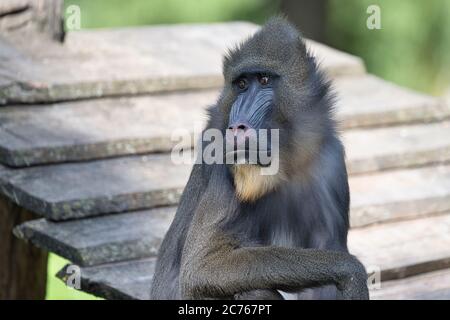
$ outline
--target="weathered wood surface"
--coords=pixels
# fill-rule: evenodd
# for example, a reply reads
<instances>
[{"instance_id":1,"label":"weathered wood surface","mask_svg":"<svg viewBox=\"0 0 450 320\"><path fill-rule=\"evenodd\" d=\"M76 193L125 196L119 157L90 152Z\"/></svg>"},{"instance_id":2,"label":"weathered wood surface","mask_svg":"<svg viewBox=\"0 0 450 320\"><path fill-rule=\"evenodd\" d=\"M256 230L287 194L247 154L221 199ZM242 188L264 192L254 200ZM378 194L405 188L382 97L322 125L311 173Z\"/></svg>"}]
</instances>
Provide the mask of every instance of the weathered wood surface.
<instances>
[{"instance_id":1,"label":"weathered wood surface","mask_svg":"<svg viewBox=\"0 0 450 320\"><path fill-rule=\"evenodd\" d=\"M81 266L90 266L100 264L155 256L161 241L170 224L175 212L175 207L148 210L63 222L53 222L43 219L28 222L16 228L15 233L20 237L30 241L40 247L58 254ZM352 229L349 236L349 245L350 251L361 259L366 266L381 268L383 280L399 278L444 267L450 267L450 215L443 215L432 217Z\"/></svg>"},{"instance_id":2,"label":"weathered wood surface","mask_svg":"<svg viewBox=\"0 0 450 320\"><path fill-rule=\"evenodd\" d=\"M343 99L337 110L338 119L343 119L345 128L383 126L394 125L411 122L419 122L421 123L444 119L450 117L450 105L444 103L434 98L399 86L379 79L372 75L367 76L354 79L351 77L346 77L336 82L335 87L338 94L338 99ZM339 92L352 92L347 98Z\"/></svg>"},{"instance_id":3,"label":"weathered wood surface","mask_svg":"<svg viewBox=\"0 0 450 320\"><path fill-rule=\"evenodd\" d=\"M371 172L401 167L403 168L421 165L443 163L450 160L450 122L438 122L436 123L422 124L390 127L368 130L352 130L342 134L343 141L346 149L347 161L347 171L352 174Z\"/></svg>"},{"instance_id":4,"label":"weathered wood surface","mask_svg":"<svg viewBox=\"0 0 450 320\"><path fill-rule=\"evenodd\" d=\"M222 85L221 61L225 51L257 30L258 26L250 23L239 22L202 25L180 25L100 30L90 30L67 33L64 45L19 38L9 41L0 39L0 104L63 101L83 98L158 92L183 89L214 88ZM364 66L361 59L338 51L320 44L308 42L312 52L316 53L325 71L332 76L346 74L360 74L364 72Z\"/></svg>"},{"instance_id":5,"label":"weathered wood surface","mask_svg":"<svg viewBox=\"0 0 450 320\"><path fill-rule=\"evenodd\" d=\"M142 211L138 211L92 218L81 219L64 222L52 222L45 219L34 220L23 224L15 229L15 234L19 237L32 242L35 245L57 254L80 266L87 266L155 256L162 240L175 214L176 207L166 207Z\"/></svg>"},{"instance_id":6,"label":"weathered wood surface","mask_svg":"<svg viewBox=\"0 0 450 320\"><path fill-rule=\"evenodd\" d=\"M398 280L383 282L380 289L371 291L370 296L372 300L450 300L450 269L437 271L423 274L408 278Z\"/></svg>"},{"instance_id":7,"label":"weathered wood surface","mask_svg":"<svg viewBox=\"0 0 450 320\"><path fill-rule=\"evenodd\" d=\"M47 269L47 252L42 250L19 239L13 235L12 231L14 227L25 222L37 218L34 214L27 210L18 206L2 196L0 196L0 300L21 299L45 299L46 291Z\"/></svg>"},{"instance_id":8,"label":"weathered wood surface","mask_svg":"<svg viewBox=\"0 0 450 320\"><path fill-rule=\"evenodd\" d=\"M147 259L92 267L81 268L81 286L82 290L98 296L110 299L137 299L142 300L149 299L149 295L152 277L154 270L155 260L151 258ZM381 282L381 289L374 289L370 290L370 298L376 300L398 300L411 299L430 300L439 299L446 300L450 299L450 269L445 269L399 280L385 281ZM64 280L67 274L64 267L57 276Z\"/></svg>"},{"instance_id":9,"label":"weathered wood surface","mask_svg":"<svg viewBox=\"0 0 450 320\"><path fill-rule=\"evenodd\" d=\"M352 196L351 203L351 223L352 227L356 227L393 220L419 217L437 213L445 212L450 210L450 165L437 166L412 169L389 171L361 176L354 176L349 179L350 191Z\"/></svg>"},{"instance_id":10,"label":"weathered wood surface","mask_svg":"<svg viewBox=\"0 0 450 320\"><path fill-rule=\"evenodd\" d=\"M350 231L348 240L350 252L355 255L363 262L366 267L378 267L381 271L381 278L383 281L407 277L418 274L450 267L450 216L448 213L438 216L384 224L362 228L354 229Z\"/></svg>"},{"instance_id":11,"label":"weathered wood surface","mask_svg":"<svg viewBox=\"0 0 450 320\"><path fill-rule=\"evenodd\" d=\"M181 165L170 165L170 156L156 154L149 156L138 156L126 158L120 158L89 162L63 164L22 169L7 176L7 180L0 184L0 191L18 204L50 219L60 220L78 218L106 213L119 212L141 209L164 205L176 204L189 175L189 166Z\"/></svg>"},{"instance_id":12,"label":"weathered wood surface","mask_svg":"<svg viewBox=\"0 0 450 320\"><path fill-rule=\"evenodd\" d=\"M206 106L214 102L219 92L214 90L128 98L103 99L64 103L57 105L38 107L5 107L0 109L0 161L12 166L25 166L43 163L82 160L143 153L148 152L169 151L175 144L171 137L175 129L184 129L191 133L196 123L200 125L200 131L206 117Z\"/></svg>"},{"instance_id":13,"label":"weathered wood surface","mask_svg":"<svg viewBox=\"0 0 450 320\"><path fill-rule=\"evenodd\" d=\"M88 162L72 163L16 169L2 169L0 179L0 192L22 206L52 220L62 220L92 216L100 214L152 208L156 206L176 204L187 180L190 170L190 165L176 165L172 163L169 154L156 154L145 156L137 156ZM352 194L352 204L353 226L359 226L386 220L412 216L417 216L450 210L450 165L433 167L399 170L350 177L350 186Z\"/></svg>"},{"instance_id":14,"label":"weathered wood surface","mask_svg":"<svg viewBox=\"0 0 450 320\"><path fill-rule=\"evenodd\" d=\"M103 99L63 103L46 106L13 106L0 109L0 161L11 166L25 166L56 162L84 160L159 151L169 151L176 143L170 138L177 128L193 133L195 123L201 128L206 119L206 107L214 103L219 93L216 89L204 91L187 92L127 98ZM441 105L437 99L405 90L372 76L344 77L335 81L336 90L339 94L337 109L337 117L344 129L370 125L374 126L389 123L403 123L416 122L420 114L420 120L439 120L450 115L450 107ZM399 162L398 156L408 145L407 152L414 154L409 162L428 162L446 154L437 154L433 146L448 144L443 134L427 148L427 137L435 133L436 129L425 127L416 130L424 133L423 137L416 137L413 128L411 133L406 129L380 131L380 137L375 132L369 137L365 131L352 134L347 148L363 154L367 154L367 146L380 146L380 141L391 144L391 148L382 147L368 151L379 155L368 167L357 164L349 169L358 172L394 166ZM425 142L414 148L409 148L414 140ZM396 154L397 158L383 159L386 153ZM425 150L426 152L421 158L413 156ZM366 145L360 143L367 138L371 143ZM446 130L446 126L442 124L442 130ZM436 153L429 154L428 150Z\"/></svg>"},{"instance_id":15,"label":"weathered wood surface","mask_svg":"<svg viewBox=\"0 0 450 320\"><path fill-rule=\"evenodd\" d=\"M150 286L155 266L155 258L149 258L151 259L137 260L120 263L110 264L94 267L81 268L81 290L107 299L138 299L142 300L149 299L150 290ZM67 266L58 272L57 277L64 281L70 273L67 272Z\"/></svg>"}]
</instances>

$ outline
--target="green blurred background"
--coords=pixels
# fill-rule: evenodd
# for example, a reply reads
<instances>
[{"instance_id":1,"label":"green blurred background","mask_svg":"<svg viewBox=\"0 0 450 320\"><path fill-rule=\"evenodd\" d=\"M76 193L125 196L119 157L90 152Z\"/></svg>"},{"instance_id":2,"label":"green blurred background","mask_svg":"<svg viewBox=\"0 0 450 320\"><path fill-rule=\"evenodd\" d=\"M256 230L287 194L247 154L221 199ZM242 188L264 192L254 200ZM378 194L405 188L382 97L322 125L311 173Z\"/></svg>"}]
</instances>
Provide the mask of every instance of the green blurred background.
<instances>
[{"instance_id":1,"label":"green blurred background","mask_svg":"<svg viewBox=\"0 0 450 320\"><path fill-rule=\"evenodd\" d=\"M74 4L81 8L81 29L92 28L117 27L143 25L244 20L261 23L274 14L283 13L296 23L307 36L363 58L369 72L404 86L435 95L441 95L450 90L450 9L450 0L271 0L85 0L65 0L65 7ZM93 297L66 287L53 276L67 262L53 254L49 256L47 299L92 299ZM369 15L366 11L369 5L378 5L381 10L381 29L369 30L366 26L366 21Z\"/></svg>"}]
</instances>

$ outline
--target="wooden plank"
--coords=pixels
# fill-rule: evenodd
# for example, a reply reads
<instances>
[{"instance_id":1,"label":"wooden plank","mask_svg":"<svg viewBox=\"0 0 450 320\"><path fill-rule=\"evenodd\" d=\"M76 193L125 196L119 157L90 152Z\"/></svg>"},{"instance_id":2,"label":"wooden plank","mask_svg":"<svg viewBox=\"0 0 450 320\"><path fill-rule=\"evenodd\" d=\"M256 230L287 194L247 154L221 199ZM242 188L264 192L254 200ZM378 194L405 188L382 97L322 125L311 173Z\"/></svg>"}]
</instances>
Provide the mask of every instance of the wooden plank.
<instances>
[{"instance_id":1,"label":"wooden plank","mask_svg":"<svg viewBox=\"0 0 450 320\"><path fill-rule=\"evenodd\" d=\"M4 59L7 63L2 64L3 74L7 75L0 83L0 104L63 101L84 98L147 93L185 89L218 87L222 84L221 61L226 49L231 47L257 30L258 26L250 23L242 22L230 23L174 25L118 29L88 30L68 33L64 45L18 38L11 43L0 39L0 47L5 52ZM360 59L327 47L308 42L311 50L317 53L325 71L331 75L364 73L364 66ZM8 52L15 51L11 47L19 49L20 55L9 55Z\"/></svg>"},{"instance_id":2,"label":"wooden plank","mask_svg":"<svg viewBox=\"0 0 450 320\"><path fill-rule=\"evenodd\" d=\"M124 299L128 300L133 299L145 300L149 299L151 282L155 266L155 258L138 260L112 264L104 265L97 267L80 268L81 282L81 290L106 299ZM57 273L57 277L66 283L69 277L72 273L67 268L69 264Z\"/></svg>"},{"instance_id":3,"label":"wooden plank","mask_svg":"<svg viewBox=\"0 0 450 320\"><path fill-rule=\"evenodd\" d=\"M450 300L450 269L443 270L427 273L412 277L398 280L383 282L380 289L375 290L371 290L370 295L371 299L376 300Z\"/></svg>"},{"instance_id":4,"label":"wooden plank","mask_svg":"<svg viewBox=\"0 0 450 320\"><path fill-rule=\"evenodd\" d=\"M171 138L173 132L177 129L183 129L193 133L195 124L202 127L206 119L205 107L215 102L219 93L217 90L198 91L127 98L105 99L72 102L43 106L20 107L16 106L7 107L0 109L0 162L13 166L26 166L57 162L87 160L123 155L128 155L151 152L168 151L176 144ZM420 120L438 120L450 115L450 107L441 105L436 99L404 90L372 76L341 78L335 81L335 86L340 96L337 107L337 116L343 128L371 125L400 122L405 123L417 121L420 113ZM373 163L366 167L359 164L350 167L350 171L361 172L388 167L395 167L402 147L411 145L412 140L421 138L414 135L415 131L406 129L388 131L384 134L373 134L366 137L375 145L398 142L393 148L383 148L394 154L394 158L373 159ZM367 144L361 143L369 132L352 133L347 148L351 148L349 153L367 154ZM410 162L430 162L444 153L433 154L432 143L418 159L414 155L424 149L416 150ZM431 127L418 130L428 137L436 131ZM445 135L440 133L438 141L446 144ZM376 97L377 90L389 94ZM427 142L419 146L427 148ZM446 126L442 124L442 130L446 130ZM425 135L421 140L426 142ZM378 152L375 148L371 152Z\"/></svg>"},{"instance_id":5,"label":"wooden plank","mask_svg":"<svg viewBox=\"0 0 450 320\"><path fill-rule=\"evenodd\" d=\"M431 97L399 86L379 79L371 75L364 78L345 77L335 82L335 87L337 94L338 100L342 100L340 105L337 110L337 116L339 120L344 121L344 128L384 126L413 122L429 122L434 120L438 120L450 117L450 105ZM343 94L345 92L352 92L348 96Z\"/></svg>"},{"instance_id":6,"label":"wooden plank","mask_svg":"<svg viewBox=\"0 0 450 320\"><path fill-rule=\"evenodd\" d=\"M176 204L189 175L190 165L173 165L169 154L157 154L146 156L138 156L79 163L72 163L21 169L4 169L0 179L0 191L18 204L53 220L62 220L92 216L99 214L151 208L156 206ZM352 195L352 226L360 226L387 220L423 215L450 210L450 164L441 166L400 170L351 177L349 181Z\"/></svg>"},{"instance_id":7,"label":"wooden plank","mask_svg":"<svg viewBox=\"0 0 450 320\"><path fill-rule=\"evenodd\" d=\"M450 211L450 165L390 171L350 177L349 181L351 196L351 223L352 227L358 227L391 220L396 220L424 216L436 213Z\"/></svg>"},{"instance_id":8,"label":"wooden plank","mask_svg":"<svg viewBox=\"0 0 450 320\"><path fill-rule=\"evenodd\" d=\"M381 280L383 281L407 277L422 273L450 267L450 214L385 224L350 230L348 241L350 252L358 257L369 270L381 270Z\"/></svg>"},{"instance_id":9,"label":"wooden plank","mask_svg":"<svg viewBox=\"0 0 450 320\"><path fill-rule=\"evenodd\" d=\"M170 165L170 156L156 154L149 156L140 156L79 163L73 163L22 169L15 171L13 175L8 170L4 175L5 179L0 186L0 191L17 203L50 219L59 220L71 219L113 212L119 212L176 204L190 172L189 166L181 165Z\"/></svg>"},{"instance_id":10,"label":"wooden plank","mask_svg":"<svg viewBox=\"0 0 450 320\"><path fill-rule=\"evenodd\" d=\"M404 168L421 165L446 162L450 160L450 122L434 123L392 127L375 129L353 130L346 132L342 135L343 141L346 149L347 161L347 169L350 174L357 174L371 172L401 167Z\"/></svg>"},{"instance_id":11,"label":"wooden plank","mask_svg":"<svg viewBox=\"0 0 450 320\"><path fill-rule=\"evenodd\" d=\"M176 129L185 129L192 133L196 122L202 128L206 118L206 107L214 102L218 94L217 90L188 92L129 98L103 99L65 103L39 107L12 106L0 108L0 161L11 166L25 166L48 163L83 160L161 151L169 151L176 143L170 138Z\"/></svg>"},{"instance_id":12,"label":"wooden plank","mask_svg":"<svg viewBox=\"0 0 450 320\"><path fill-rule=\"evenodd\" d=\"M87 266L155 256L162 240L175 214L176 207L167 207L112 215L61 222L52 222L45 219L34 220L21 225L14 230L15 235L30 242L39 247L57 254L80 266Z\"/></svg>"}]
</instances>

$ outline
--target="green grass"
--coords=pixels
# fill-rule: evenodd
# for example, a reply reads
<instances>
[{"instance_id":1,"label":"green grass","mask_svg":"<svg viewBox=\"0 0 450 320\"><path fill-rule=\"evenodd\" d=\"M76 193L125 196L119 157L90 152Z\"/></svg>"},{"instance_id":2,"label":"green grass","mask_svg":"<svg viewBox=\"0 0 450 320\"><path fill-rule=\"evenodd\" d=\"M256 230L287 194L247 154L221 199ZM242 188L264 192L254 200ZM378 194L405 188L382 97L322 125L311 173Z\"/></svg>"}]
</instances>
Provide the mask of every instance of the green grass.
<instances>
[{"instance_id":1,"label":"green grass","mask_svg":"<svg viewBox=\"0 0 450 320\"><path fill-rule=\"evenodd\" d=\"M49 300L98 300L99 298L68 287L59 279L54 275L69 262L66 260L54 254L49 254L47 273L47 290L46 299Z\"/></svg>"}]
</instances>

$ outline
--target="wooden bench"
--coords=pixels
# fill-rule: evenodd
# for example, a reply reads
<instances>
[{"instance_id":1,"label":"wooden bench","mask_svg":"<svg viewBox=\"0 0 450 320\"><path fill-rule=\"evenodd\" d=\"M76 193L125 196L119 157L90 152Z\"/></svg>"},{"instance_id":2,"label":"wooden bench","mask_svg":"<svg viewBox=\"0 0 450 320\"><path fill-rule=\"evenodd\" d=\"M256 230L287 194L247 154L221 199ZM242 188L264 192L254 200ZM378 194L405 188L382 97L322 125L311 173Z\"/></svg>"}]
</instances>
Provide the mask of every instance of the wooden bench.
<instances>
[{"instance_id":1,"label":"wooden bench","mask_svg":"<svg viewBox=\"0 0 450 320\"><path fill-rule=\"evenodd\" d=\"M16 38L0 38L0 67L0 191L3 195L0 215L7 216L20 209L41 217L19 224L14 230L15 235L44 250L54 252L80 266L82 290L104 298L147 299L157 250L175 212L177 203L189 174L190 166L176 166L170 160L171 134L175 128L192 129L192 123L205 121L205 108L214 102L222 83L221 58L225 50L256 30L258 26L248 23L234 22L202 25L179 25L76 32L68 34L64 44ZM450 169L450 120L450 107L435 98L403 88L366 73L362 60L311 41L307 43L334 82L339 99L337 112L346 149L352 197L349 248L369 267L378 266L381 273L382 289L372 290L372 298L450 298ZM68 274L64 268L57 275L66 280Z\"/></svg>"}]
</instances>

